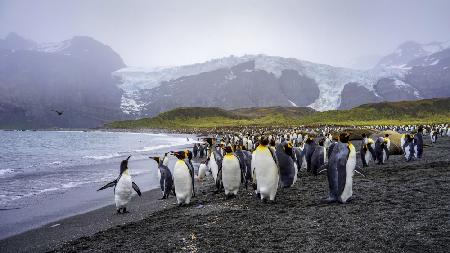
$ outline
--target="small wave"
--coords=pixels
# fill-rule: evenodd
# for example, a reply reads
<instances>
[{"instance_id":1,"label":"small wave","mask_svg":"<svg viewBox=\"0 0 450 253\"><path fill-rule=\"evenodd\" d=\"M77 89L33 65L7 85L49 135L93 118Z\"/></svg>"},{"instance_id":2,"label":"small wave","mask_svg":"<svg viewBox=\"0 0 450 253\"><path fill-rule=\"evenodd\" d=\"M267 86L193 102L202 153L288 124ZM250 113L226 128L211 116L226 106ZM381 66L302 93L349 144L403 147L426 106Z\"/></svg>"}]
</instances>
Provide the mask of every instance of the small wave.
<instances>
[{"instance_id":1,"label":"small wave","mask_svg":"<svg viewBox=\"0 0 450 253\"><path fill-rule=\"evenodd\" d=\"M67 133L82 133L86 131L76 130L59 130L57 131L52 131L52 132Z\"/></svg>"},{"instance_id":2,"label":"small wave","mask_svg":"<svg viewBox=\"0 0 450 253\"><path fill-rule=\"evenodd\" d=\"M50 187L52 188L48 188L35 191L31 192L27 194L23 194L7 195L1 195L3 196L0 201L0 203L1 205L9 203L9 202L28 197L39 195L43 193L55 191L59 190L61 189L54 187Z\"/></svg>"},{"instance_id":3,"label":"small wave","mask_svg":"<svg viewBox=\"0 0 450 253\"><path fill-rule=\"evenodd\" d=\"M65 183L61 185L64 188L73 188L80 185L84 184L86 182L68 182L70 183Z\"/></svg>"},{"instance_id":4,"label":"small wave","mask_svg":"<svg viewBox=\"0 0 450 253\"><path fill-rule=\"evenodd\" d=\"M120 154L116 153L107 155L89 156L85 156L82 158L86 158L90 159L99 160L109 159L121 156Z\"/></svg>"},{"instance_id":5,"label":"small wave","mask_svg":"<svg viewBox=\"0 0 450 253\"><path fill-rule=\"evenodd\" d=\"M64 162L61 161L56 161L48 163L48 165L59 165Z\"/></svg>"},{"instance_id":6,"label":"small wave","mask_svg":"<svg viewBox=\"0 0 450 253\"><path fill-rule=\"evenodd\" d=\"M155 150L165 148L176 146L178 145L171 145L165 144L167 145L160 145L148 147L145 147L141 149L135 150L137 152L146 152Z\"/></svg>"},{"instance_id":7,"label":"small wave","mask_svg":"<svg viewBox=\"0 0 450 253\"><path fill-rule=\"evenodd\" d=\"M48 192L53 191L59 190L59 188L52 187L52 188L43 189L38 191L37 194ZM36 195L35 193L34 195Z\"/></svg>"}]
</instances>

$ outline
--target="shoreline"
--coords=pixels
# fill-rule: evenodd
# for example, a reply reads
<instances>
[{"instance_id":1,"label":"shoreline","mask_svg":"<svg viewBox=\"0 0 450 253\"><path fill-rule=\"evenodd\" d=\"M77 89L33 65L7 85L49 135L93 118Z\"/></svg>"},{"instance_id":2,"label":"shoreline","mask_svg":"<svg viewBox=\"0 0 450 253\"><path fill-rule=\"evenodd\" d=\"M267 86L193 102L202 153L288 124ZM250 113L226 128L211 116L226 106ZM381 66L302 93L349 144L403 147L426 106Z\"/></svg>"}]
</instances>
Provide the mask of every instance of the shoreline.
<instances>
[{"instance_id":1,"label":"shoreline","mask_svg":"<svg viewBox=\"0 0 450 253\"><path fill-rule=\"evenodd\" d=\"M0 211L2 218L0 225L0 241L53 222L104 207L112 203L113 196L112 189L99 192L95 192L99 187L114 179L117 176L115 168L119 166L120 162L114 159L105 160L92 162L91 164L83 164L66 166L65 169L76 171L94 170L103 171L114 171L113 175L104 179L96 178L90 179L80 183L75 183L71 186L60 185L52 187L49 191L43 191L24 196L12 201L5 203ZM133 179L140 187L142 192L159 188L159 182L157 178L157 170L156 163L151 160L137 157L138 159L130 161L131 174L133 175ZM192 139L190 143L181 144L149 151L143 152L141 156L146 157L150 155L162 155L170 150L174 150L190 148L196 139ZM193 138L190 134L189 138Z\"/></svg>"},{"instance_id":2,"label":"shoreline","mask_svg":"<svg viewBox=\"0 0 450 253\"><path fill-rule=\"evenodd\" d=\"M59 247L66 243L79 238L88 237L100 232L116 227L120 227L134 222L138 222L158 212L168 209L177 208L175 197L171 195L169 199L163 200L159 200L162 196L160 189L157 188L142 192L142 197L134 195L131 200L128 206L129 213L121 215L117 215L113 197L111 193L109 204L105 206L89 211L70 216L53 222L47 223L39 227L0 240L0 247L4 253L9 252L45 252ZM211 184L207 181L200 182L196 181L197 185L201 185L196 189L198 193L202 191Z\"/></svg>"},{"instance_id":3,"label":"shoreline","mask_svg":"<svg viewBox=\"0 0 450 253\"><path fill-rule=\"evenodd\" d=\"M44 252L56 247L64 242L85 236L92 235L100 231L117 226L123 225L129 222L142 219L153 212L167 208L169 204L158 200L161 196L160 189L154 189L143 192L141 197L134 196L130 202L129 207L130 213L125 215L115 215L115 206L113 198L113 194L110 194L110 204L96 209L64 218L53 222L47 223L39 227L0 240L0 247L3 252ZM25 245L24 241L28 242Z\"/></svg>"}]
</instances>

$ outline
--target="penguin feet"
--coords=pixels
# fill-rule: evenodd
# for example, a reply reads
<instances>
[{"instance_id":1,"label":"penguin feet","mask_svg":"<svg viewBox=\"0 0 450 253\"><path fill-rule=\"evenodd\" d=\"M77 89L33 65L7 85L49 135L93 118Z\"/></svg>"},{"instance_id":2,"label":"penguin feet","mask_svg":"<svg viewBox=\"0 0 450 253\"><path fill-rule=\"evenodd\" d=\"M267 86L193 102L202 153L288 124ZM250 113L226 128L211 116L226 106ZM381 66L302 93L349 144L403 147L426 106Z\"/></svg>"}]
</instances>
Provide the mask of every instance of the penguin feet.
<instances>
[{"instance_id":1,"label":"penguin feet","mask_svg":"<svg viewBox=\"0 0 450 253\"><path fill-rule=\"evenodd\" d=\"M235 195L231 193L232 194L225 195L226 200L232 199L236 197L236 195Z\"/></svg>"},{"instance_id":2,"label":"penguin feet","mask_svg":"<svg viewBox=\"0 0 450 253\"><path fill-rule=\"evenodd\" d=\"M128 213L130 212L125 209L127 208L118 208L116 214L120 214L118 215Z\"/></svg>"},{"instance_id":3,"label":"penguin feet","mask_svg":"<svg viewBox=\"0 0 450 253\"><path fill-rule=\"evenodd\" d=\"M346 204L352 202L353 198L351 197L350 197L345 201L344 201L340 198L339 197L338 203L341 204Z\"/></svg>"},{"instance_id":4,"label":"penguin feet","mask_svg":"<svg viewBox=\"0 0 450 253\"><path fill-rule=\"evenodd\" d=\"M334 198L329 197L321 199L321 203L327 204L331 204L336 202L338 201Z\"/></svg>"}]
</instances>

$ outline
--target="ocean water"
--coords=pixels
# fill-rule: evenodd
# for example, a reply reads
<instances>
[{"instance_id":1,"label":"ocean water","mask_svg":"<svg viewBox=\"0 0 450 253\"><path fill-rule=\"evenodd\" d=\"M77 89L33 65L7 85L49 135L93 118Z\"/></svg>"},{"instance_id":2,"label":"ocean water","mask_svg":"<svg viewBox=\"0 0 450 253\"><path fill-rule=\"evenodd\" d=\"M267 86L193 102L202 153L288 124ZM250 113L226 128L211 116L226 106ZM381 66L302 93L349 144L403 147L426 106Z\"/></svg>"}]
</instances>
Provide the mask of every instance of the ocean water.
<instances>
[{"instance_id":1,"label":"ocean water","mask_svg":"<svg viewBox=\"0 0 450 253\"><path fill-rule=\"evenodd\" d=\"M0 131L0 210L20 209L32 205L33 201L49 195L62 194L68 191L91 185L99 186L113 180L118 176L120 161L131 155L130 162L130 170L133 177L137 177L146 175L149 179L145 181L145 186L140 188L147 189L156 188L158 183L155 177L155 170L156 163L147 158L151 155L161 155L165 152L192 144L194 140L193 136L141 133L89 131Z\"/></svg>"}]
</instances>

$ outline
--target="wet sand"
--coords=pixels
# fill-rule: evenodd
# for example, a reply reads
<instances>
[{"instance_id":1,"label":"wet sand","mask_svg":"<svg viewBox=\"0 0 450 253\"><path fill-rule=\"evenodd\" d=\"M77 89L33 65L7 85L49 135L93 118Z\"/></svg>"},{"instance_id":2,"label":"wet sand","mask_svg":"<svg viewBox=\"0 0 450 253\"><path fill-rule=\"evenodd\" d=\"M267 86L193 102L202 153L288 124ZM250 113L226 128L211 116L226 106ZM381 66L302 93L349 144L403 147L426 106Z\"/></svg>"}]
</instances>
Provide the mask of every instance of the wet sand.
<instances>
[{"instance_id":1,"label":"wet sand","mask_svg":"<svg viewBox=\"0 0 450 253\"><path fill-rule=\"evenodd\" d=\"M450 245L450 138L440 138L437 144L425 147L423 159L406 163L401 156L392 156L386 165L372 165L365 169L366 177L354 176L353 199L349 204L324 204L319 200L328 194L326 175L315 177L302 172L295 186L288 189L279 189L275 203L262 203L249 191L242 189L238 197L228 200L221 194L213 194L211 182L204 183L190 206L180 208L175 205L175 198L158 202L160 191L151 191L144 193L142 198L134 198L130 206L130 214L114 215L114 207L110 206L60 221L58 226L51 229L51 225L0 241L1 252L31 251L35 252L51 250L57 252L102 252L106 251L145 252L279 252L283 251L334 252L366 251L381 252L449 252ZM425 144L430 144L426 138Z\"/></svg>"}]
</instances>

